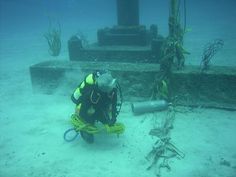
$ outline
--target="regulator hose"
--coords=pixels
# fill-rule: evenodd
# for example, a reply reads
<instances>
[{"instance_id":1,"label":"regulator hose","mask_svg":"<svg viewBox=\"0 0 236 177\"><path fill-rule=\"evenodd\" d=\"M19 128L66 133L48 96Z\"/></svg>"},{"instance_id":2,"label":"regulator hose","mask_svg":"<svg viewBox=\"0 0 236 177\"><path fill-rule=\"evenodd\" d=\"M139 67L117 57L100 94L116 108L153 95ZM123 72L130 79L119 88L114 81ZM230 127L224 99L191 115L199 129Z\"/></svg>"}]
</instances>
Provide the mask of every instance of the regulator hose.
<instances>
[{"instance_id":1,"label":"regulator hose","mask_svg":"<svg viewBox=\"0 0 236 177\"><path fill-rule=\"evenodd\" d=\"M80 133L76 132L75 128L71 128L67 130L66 130L63 137L65 138L63 139L67 142L71 142L75 140L79 134ZM70 140L67 136L67 134L70 132L73 131L75 132L75 134Z\"/></svg>"}]
</instances>

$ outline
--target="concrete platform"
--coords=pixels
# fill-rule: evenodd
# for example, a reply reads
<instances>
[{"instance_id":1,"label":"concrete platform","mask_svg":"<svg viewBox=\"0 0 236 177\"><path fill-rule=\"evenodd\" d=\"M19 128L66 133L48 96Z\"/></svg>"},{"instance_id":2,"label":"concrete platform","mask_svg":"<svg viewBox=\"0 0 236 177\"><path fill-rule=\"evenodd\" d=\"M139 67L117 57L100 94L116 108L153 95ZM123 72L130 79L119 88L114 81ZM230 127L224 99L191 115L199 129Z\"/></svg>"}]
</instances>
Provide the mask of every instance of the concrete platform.
<instances>
[{"instance_id":1,"label":"concrete platform","mask_svg":"<svg viewBox=\"0 0 236 177\"><path fill-rule=\"evenodd\" d=\"M210 68L210 70L204 73L200 73L199 67L193 66L187 66L184 70L180 71L174 71L171 81L172 85L172 95L178 96L178 104L186 105L191 106L199 106L217 108L221 108L236 109L236 68L234 67L215 66Z\"/></svg>"},{"instance_id":2,"label":"concrete platform","mask_svg":"<svg viewBox=\"0 0 236 177\"><path fill-rule=\"evenodd\" d=\"M57 93L59 89L61 93L69 96L80 82L84 78L85 74L89 73L95 70L104 69L108 69L112 71L113 76L117 78L122 88L125 101L126 100L132 100L136 98L144 99L148 99L150 98L153 86L153 81L156 75L159 71L159 65L157 64L109 62L87 62L65 61L48 61L37 64L30 67L31 80L34 92L38 92L50 94ZM199 67L195 66L186 66L184 70L180 71L174 71L171 80L171 94L177 98L177 104L189 106L198 106L227 109L236 110L236 68L232 67L212 67L207 73L200 73Z\"/></svg>"},{"instance_id":3,"label":"concrete platform","mask_svg":"<svg viewBox=\"0 0 236 177\"><path fill-rule=\"evenodd\" d=\"M98 46L97 44L93 44L84 48L78 49L69 49L70 56L70 60L73 61L87 61L98 62L96 61L102 62L106 61L115 62L128 62L133 63L134 61L137 62L153 62L157 63L158 62L153 55L151 50L151 46Z\"/></svg>"},{"instance_id":4,"label":"concrete platform","mask_svg":"<svg viewBox=\"0 0 236 177\"><path fill-rule=\"evenodd\" d=\"M108 70L112 71L113 76L117 78L120 84L123 89L124 96L138 96L147 97L149 96L155 74L159 69L159 64L140 64L113 62L87 62L65 61L55 61L47 61L31 66L30 69L31 79L34 92L39 92L49 94L55 93L59 89L63 87L63 91L66 95L69 91L70 94L81 81L85 76L87 74L92 72L96 70ZM142 85L146 85L146 88ZM124 89L128 87L130 89Z\"/></svg>"}]
</instances>

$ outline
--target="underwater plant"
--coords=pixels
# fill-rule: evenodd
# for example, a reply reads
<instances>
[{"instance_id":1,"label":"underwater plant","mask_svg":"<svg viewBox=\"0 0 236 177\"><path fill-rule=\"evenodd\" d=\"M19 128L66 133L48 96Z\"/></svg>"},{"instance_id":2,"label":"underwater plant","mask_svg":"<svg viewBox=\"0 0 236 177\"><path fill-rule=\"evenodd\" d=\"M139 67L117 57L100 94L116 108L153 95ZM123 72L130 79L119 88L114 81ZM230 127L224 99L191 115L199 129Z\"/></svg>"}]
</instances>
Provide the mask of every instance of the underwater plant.
<instances>
[{"instance_id":1,"label":"underwater plant","mask_svg":"<svg viewBox=\"0 0 236 177\"><path fill-rule=\"evenodd\" d=\"M61 29L60 24L58 24L58 28L54 27L55 28L49 28L48 32L44 34L45 39L46 38L49 48L48 50L50 55L53 56L58 56L60 54L61 48Z\"/></svg>"},{"instance_id":2,"label":"underwater plant","mask_svg":"<svg viewBox=\"0 0 236 177\"><path fill-rule=\"evenodd\" d=\"M210 62L214 55L223 47L224 43L224 41L220 39L215 39L215 40L206 44L203 51L202 59L200 64L200 68L201 72L203 72L209 69Z\"/></svg>"},{"instance_id":3,"label":"underwater plant","mask_svg":"<svg viewBox=\"0 0 236 177\"><path fill-rule=\"evenodd\" d=\"M184 36L186 32L186 0L182 1L184 2L184 25L181 25L180 10L180 5L181 1L179 0L170 0L170 13L168 25L169 25L169 35L166 40L167 40L166 45L164 45L164 57L166 54L165 50L168 50L168 54L172 53L172 64L176 63L175 64L177 69L183 69L185 61L185 54L191 54L183 48L183 42Z\"/></svg>"},{"instance_id":4,"label":"underwater plant","mask_svg":"<svg viewBox=\"0 0 236 177\"><path fill-rule=\"evenodd\" d=\"M184 25L181 25L180 10L180 6L181 0L170 0L170 12L168 26L169 24L169 35L164 41L161 47L161 52L160 57L161 55L160 64L160 72L159 76L155 78L153 90L152 94L151 99L156 99L158 94L160 98L169 100L170 98L170 93L168 90L168 88L171 83L169 82L172 72L173 66L177 69L179 70L184 68L185 59L185 55L190 53L186 51L183 47L183 43L184 35L186 32L186 0L182 1L184 2ZM163 83L167 83L165 84L163 86Z\"/></svg>"},{"instance_id":5,"label":"underwater plant","mask_svg":"<svg viewBox=\"0 0 236 177\"><path fill-rule=\"evenodd\" d=\"M170 94L169 93L169 80L166 79L168 78L160 78L157 76L156 76L153 86L152 97L151 95L151 100L161 99L162 100L167 100L168 102Z\"/></svg>"}]
</instances>

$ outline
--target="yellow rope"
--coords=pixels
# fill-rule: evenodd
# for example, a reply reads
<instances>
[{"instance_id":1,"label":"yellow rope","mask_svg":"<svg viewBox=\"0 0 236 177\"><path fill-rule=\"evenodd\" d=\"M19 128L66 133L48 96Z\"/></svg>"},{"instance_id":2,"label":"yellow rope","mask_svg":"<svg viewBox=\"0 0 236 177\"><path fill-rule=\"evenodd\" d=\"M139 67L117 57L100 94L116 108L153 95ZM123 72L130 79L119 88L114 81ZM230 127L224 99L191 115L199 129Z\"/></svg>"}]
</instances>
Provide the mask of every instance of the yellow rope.
<instances>
[{"instance_id":1,"label":"yellow rope","mask_svg":"<svg viewBox=\"0 0 236 177\"><path fill-rule=\"evenodd\" d=\"M84 131L91 134L94 134L99 132L99 129L96 127L85 122L80 118L74 114L71 117L71 122L77 132L82 131Z\"/></svg>"},{"instance_id":2,"label":"yellow rope","mask_svg":"<svg viewBox=\"0 0 236 177\"><path fill-rule=\"evenodd\" d=\"M71 122L77 132L82 131L84 131L91 134L95 134L103 130L104 129L109 133L122 134L124 132L125 128L125 126L121 123L116 123L112 126L105 125L102 129L101 127L100 129L88 123L87 123L83 120L74 114L72 114L71 118Z\"/></svg>"}]
</instances>

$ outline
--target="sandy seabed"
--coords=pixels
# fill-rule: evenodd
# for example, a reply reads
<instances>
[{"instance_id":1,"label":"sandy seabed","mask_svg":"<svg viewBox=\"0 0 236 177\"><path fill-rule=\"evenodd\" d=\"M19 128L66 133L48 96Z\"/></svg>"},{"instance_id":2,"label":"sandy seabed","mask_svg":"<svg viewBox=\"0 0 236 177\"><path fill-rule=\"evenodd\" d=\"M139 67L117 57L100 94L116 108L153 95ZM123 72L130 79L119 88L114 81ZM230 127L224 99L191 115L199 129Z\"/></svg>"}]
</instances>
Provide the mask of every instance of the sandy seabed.
<instances>
[{"instance_id":1,"label":"sandy seabed","mask_svg":"<svg viewBox=\"0 0 236 177\"><path fill-rule=\"evenodd\" d=\"M58 95L51 95L33 94L31 88L28 72L23 69L14 69L15 75L5 73L4 78L1 74L0 131L0 177L96 177L122 177L120 176L133 177L139 176L146 177L155 176L155 166L147 172L146 168L151 164L145 158L156 140L156 137L149 136L149 131L156 126L158 122L166 116L166 111L137 116L133 116L129 102L124 103L120 114L118 118L119 122L123 122L126 127L126 132L118 137L115 135L109 135L103 132L95 136L95 144L87 144L79 137L74 141L69 143L64 141L63 134L67 129L72 128L69 122L69 118L75 107L68 96ZM164 168L161 171L161 176L170 177L170 176L187 177L234 177L236 174L236 143L235 139L236 131L236 112L222 110L198 108L192 109L185 107L178 107L178 111L175 118L174 127L171 133L172 141L185 155L184 159L171 158L170 163L171 169L170 171Z\"/></svg>"},{"instance_id":2,"label":"sandy seabed","mask_svg":"<svg viewBox=\"0 0 236 177\"><path fill-rule=\"evenodd\" d=\"M154 127L156 121L163 119L166 116L166 112L151 113L140 116L134 116L132 115L129 103L125 103L119 116L119 121L124 123L126 127L125 133L118 137L115 135L109 135L103 132L95 136L95 144L87 144L79 137L74 141L70 143L63 141L63 132L72 126L69 123L69 117L73 109L73 105L67 97L61 96L33 95L29 94L29 98L24 101L16 102L21 98L16 99L11 105L1 106L1 117L0 122L1 126L0 147L0 176L5 177L87 177L91 176L104 177L112 176L116 177L125 176L130 177L141 176L145 177L150 176L155 176L155 165L149 172L145 169L151 164L144 158L151 149L156 139L148 134L150 129ZM177 109L184 112L177 112L172 133L172 142L185 154L185 158L180 160L175 158L170 160L171 172L164 168L161 171L161 176L208 177L234 177L236 173L236 145L235 141L236 127L236 113L227 111L201 108L191 109L182 107Z\"/></svg>"}]
</instances>

